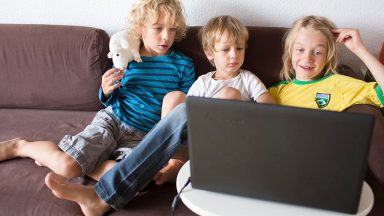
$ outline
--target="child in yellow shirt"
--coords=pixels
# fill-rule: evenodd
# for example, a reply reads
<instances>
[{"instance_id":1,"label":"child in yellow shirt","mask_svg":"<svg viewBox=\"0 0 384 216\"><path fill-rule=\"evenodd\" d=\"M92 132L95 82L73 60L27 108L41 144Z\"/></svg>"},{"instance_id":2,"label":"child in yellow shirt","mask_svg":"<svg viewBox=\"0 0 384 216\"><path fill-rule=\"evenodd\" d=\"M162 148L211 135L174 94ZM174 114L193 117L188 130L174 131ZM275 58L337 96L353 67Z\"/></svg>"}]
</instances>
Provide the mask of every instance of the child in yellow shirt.
<instances>
[{"instance_id":1,"label":"child in yellow shirt","mask_svg":"<svg viewBox=\"0 0 384 216\"><path fill-rule=\"evenodd\" d=\"M384 99L382 88L384 85L384 66L367 50L362 41L358 30L354 29L337 29L334 24L326 18L317 16L307 16L297 20L291 29L286 35L285 40L283 60L284 65L280 75L285 80L269 88L269 91L278 104L302 107L338 111L342 111L355 104L369 104L378 107L383 107ZM367 83L363 81L337 74L336 68L338 64L336 42L343 44L360 58L364 62L375 78L378 82Z\"/></svg>"}]
</instances>

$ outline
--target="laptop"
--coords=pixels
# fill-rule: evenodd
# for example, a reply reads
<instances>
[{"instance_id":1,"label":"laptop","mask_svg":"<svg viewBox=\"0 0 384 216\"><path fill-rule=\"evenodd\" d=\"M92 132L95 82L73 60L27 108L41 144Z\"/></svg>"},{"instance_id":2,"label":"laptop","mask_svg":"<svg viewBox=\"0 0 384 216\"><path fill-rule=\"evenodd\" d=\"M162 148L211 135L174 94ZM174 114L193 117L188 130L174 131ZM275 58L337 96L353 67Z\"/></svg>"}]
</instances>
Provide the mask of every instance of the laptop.
<instances>
[{"instance_id":1,"label":"laptop","mask_svg":"<svg viewBox=\"0 0 384 216\"><path fill-rule=\"evenodd\" d=\"M188 139L190 163L191 181L193 188L272 201L280 202L353 214L357 212L364 178L366 173L367 157L371 140L374 118L366 114L326 111L275 105L197 97L188 97L187 102L188 130Z\"/></svg>"}]
</instances>

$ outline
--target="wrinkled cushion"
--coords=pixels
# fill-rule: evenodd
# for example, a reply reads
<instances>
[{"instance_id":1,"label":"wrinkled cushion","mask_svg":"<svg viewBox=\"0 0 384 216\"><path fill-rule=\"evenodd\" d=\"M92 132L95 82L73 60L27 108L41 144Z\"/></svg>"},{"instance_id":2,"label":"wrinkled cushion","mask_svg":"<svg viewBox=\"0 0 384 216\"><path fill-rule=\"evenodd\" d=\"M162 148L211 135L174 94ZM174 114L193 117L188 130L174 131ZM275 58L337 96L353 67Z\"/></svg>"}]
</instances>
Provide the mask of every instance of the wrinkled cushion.
<instances>
[{"instance_id":1,"label":"wrinkled cushion","mask_svg":"<svg viewBox=\"0 0 384 216\"><path fill-rule=\"evenodd\" d=\"M107 56L109 37L105 31L96 28L73 26L16 24L0 24L0 78L1 82L0 89L0 108L29 108L75 110L97 110L101 108L97 95L101 80L101 76L110 66Z\"/></svg>"},{"instance_id":2,"label":"wrinkled cushion","mask_svg":"<svg viewBox=\"0 0 384 216\"><path fill-rule=\"evenodd\" d=\"M82 215L80 208L76 203L66 201L55 198L50 190L45 186L44 181L45 175L48 173L49 169L42 167L38 167L32 159L16 159L0 162L0 201L2 210L1 215ZM79 132L84 129L86 125L90 123L96 113L97 112L75 111L47 110L19 109L0 109L0 141L2 141L21 136L31 140L51 140L57 142L66 134L74 134Z\"/></svg>"},{"instance_id":3,"label":"wrinkled cushion","mask_svg":"<svg viewBox=\"0 0 384 216\"><path fill-rule=\"evenodd\" d=\"M68 134L73 135L83 130L92 120L96 113L96 111L73 111L51 110L25 109L0 109L0 120L1 118L0 127L0 141L11 139L17 137L24 137L31 140L51 140L56 142L60 141L63 136Z\"/></svg>"},{"instance_id":4,"label":"wrinkled cushion","mask_svg":"<svg viewBox=\"0 0 384 216\"><path fill-rule=\"evenodd\" d=\"M0 163L0 207L1 211L0 215L9 216L83 216L80 206L74 202L62 199L56 198L49 189L45 186L44 179L50 169L43 167L39 167L34 163L32 159L26 158L6 161ZM173 197L177 194L175 184L166 184L159 186L152 184L143 189L142 193L130 201L125 208L118 211L115 211L107 215L114 216L167 216L171 215L171 205ZM180 199L174 215L185 216L195 216L197 215L187 208ZM78 177L70 181L87 185L92 185L96 183L88 178Z\"/></svg>"},{"instance_id":5,"label":"wrinkled cushion","mask_svg":"<svg viewBox=\"0 0 384 216\"><path fill-rule=\"evenodd\" d=\"M0 163L0 194L1 192L0 201L1 215L28 215L32 216L36 215L43 216L53 215L74 216L81 216L83 215L80 208L76 203L56 198L48 188L44 185L44 179L49 170L48 168L43 167L39 167L34 163L32 159L16 159L14 160L5 161Z\"/></svg>"},{"instance_id":6,"label":"wrinkled cushion","mask_svg":"<svg viewBox=\"0 0 384 216\"><path fill-rule=\"evenodd\" d=\"M44 179L49 170L48 168L38 167L32 159L26 158L21 159L16 159L0 162L0 207L1 211L0 215L34 215L43 216L48 215L72 216L83 215L80 208L76 203L54 197L50 190L45 186ZM83 130L92 120L97 112L77 111L47 110L19 109L0 109L0 141L7 140L19 136L28 138L30 140L51 140L57 142L66 134L75 134ZM160 186L155 186L152 184L139 196L135 198L129 203L125 209L115 212L110 215L171 215L171 205L172 199L176 194L176 188L175 184L167 184ZM180 202L176 211L176 215L196 215ZM95 183L87 178L76 178L72 180L73 182L91 185Z\"/></svg>"}]
</instances>

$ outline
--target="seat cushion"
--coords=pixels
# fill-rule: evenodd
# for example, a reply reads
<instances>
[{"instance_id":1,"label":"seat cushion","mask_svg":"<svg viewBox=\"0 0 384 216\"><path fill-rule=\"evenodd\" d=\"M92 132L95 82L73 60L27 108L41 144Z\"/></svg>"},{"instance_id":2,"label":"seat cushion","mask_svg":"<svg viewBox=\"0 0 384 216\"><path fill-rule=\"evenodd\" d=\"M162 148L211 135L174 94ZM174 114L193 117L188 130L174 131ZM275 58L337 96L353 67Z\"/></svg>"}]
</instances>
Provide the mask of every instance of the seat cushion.
<instances>
[{"instance_id":1,"label":"seat cushion","mask_svg":"<svg viewBox=\"0 0 384 216\"><path fill-rule=\"evenodd\" d=\"M1 118L0 127L0 141L7 140L16 137L24 137L31 140L51 140L56 142L60 141L63 136L67 134L74 134L83 130L87 124L89 124L95 115L97 111L73 111L51 110L25 109L0 109L0 120Z\"/></svg>"},{"instance_id":2,"label":"seat cushion","mask_svg":"<svg viewBox=\"0 0 384 216\"><path fill-rule=\"evenodd\" d=\"M74 202L56 198L49 189L45 186L44 179L49 170L48 168L36 166L32 159L27 158L23 159L16 159L0 162L0 203L1 215L45 216L83 216L82 212L79 206ZM171 205L173 197L176 195L176 188L175 184L166 184L159 186L152 183L143 189L139 195L129 202L125 209L112 212L110 216L122 216L126 215L133 216L145 216L162 215L167 216L171 215ZM181 199L175 211L175 215L192 216L196 215L183 204ZM78 183L86 185L92 185L96 182L86 177L79 177L70 181Z\"/></svg>"},{"instance_id":3,"label":"seat cushion","mask_svg":"<svg viewBox=\"0 0 384 216\"><path fill-rule=\"evenodd\" d=\"M11 160L0 162L0 207L1 211L0 215L31 215L48 216L52 215L63 216L72 216L83 215L79 206L73 202L56 198L45 185L44 179L49 170L48 168L37 166L32 159L26 158L19 158ZM87 124L91 122L97 112L77 111L45 110L23 109L0 109L0 141L6 140L21 136L31 140L52 140L56 142L60 141L63 136L67 134L75 134L83 130ZM171 215L171 205L172 199L176 194L176 188L175 184L167 184L160 186L151 184L143 190L141 194L128 203L127 207L122 210L114 212L110 215ZM181 201L176 211L176 215L196 215L183 205ZM71 180L74 182L89 185L95 184L96 182L86 177L81 177Z\"/></svg>"}]
</instances>

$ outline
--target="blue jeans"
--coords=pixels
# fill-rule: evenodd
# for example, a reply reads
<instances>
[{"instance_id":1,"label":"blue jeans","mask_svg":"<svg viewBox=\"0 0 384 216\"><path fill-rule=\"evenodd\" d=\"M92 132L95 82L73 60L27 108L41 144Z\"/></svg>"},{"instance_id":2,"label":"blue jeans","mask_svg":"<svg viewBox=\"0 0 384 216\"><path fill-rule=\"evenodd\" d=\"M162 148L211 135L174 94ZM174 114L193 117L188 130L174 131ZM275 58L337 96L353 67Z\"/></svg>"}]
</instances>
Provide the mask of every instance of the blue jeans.
<instances>
[{"instance_id":1,"label":"blue jeans","mask_svg":"<svg viewBox=\"0 0 384 216\"><path fill-rule=\"evenodd\" d=\"M95 185L94 189L98 196L115 209L120 209L125 207L126 205L146 183L150 182L152 178L171 158L175 153L181 144L186 144L187 140L187 119L185 102L176 107L151 130L131 153L124 159L118 163L100 178L99 182Z\"/></svg>"}]
</instances>

